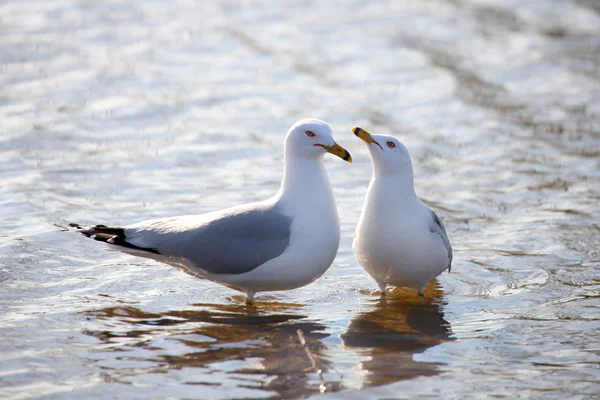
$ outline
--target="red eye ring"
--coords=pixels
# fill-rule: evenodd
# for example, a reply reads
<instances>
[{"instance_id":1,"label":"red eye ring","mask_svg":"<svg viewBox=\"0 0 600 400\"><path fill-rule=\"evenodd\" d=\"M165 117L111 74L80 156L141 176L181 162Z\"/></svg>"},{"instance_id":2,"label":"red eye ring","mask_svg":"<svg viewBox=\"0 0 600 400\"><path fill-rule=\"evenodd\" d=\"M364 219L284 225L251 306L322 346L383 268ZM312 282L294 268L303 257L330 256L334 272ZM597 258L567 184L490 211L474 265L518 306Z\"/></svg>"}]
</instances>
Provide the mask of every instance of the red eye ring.
<instances>
[{"instance_id":1,"label":"red eye ring","mask_svg":"<svg viewBox=\"0 0 600 400\"><path fill-rule=\"evenodd\" d=\"M309 130L308 130L305 132L308 137L315 137L316 135L315 133Z\"/></svg>"},{"instance_id":2,"label":"red eye ring","mask_svg":"<svg viewBox=\"0 0 600 400\"><path fill-rule=\"evenodd\" d=\"M396 144L392 141L387 141L387 146L390 148L395 148L396 146Z\"/></svg>"}]
</instances>

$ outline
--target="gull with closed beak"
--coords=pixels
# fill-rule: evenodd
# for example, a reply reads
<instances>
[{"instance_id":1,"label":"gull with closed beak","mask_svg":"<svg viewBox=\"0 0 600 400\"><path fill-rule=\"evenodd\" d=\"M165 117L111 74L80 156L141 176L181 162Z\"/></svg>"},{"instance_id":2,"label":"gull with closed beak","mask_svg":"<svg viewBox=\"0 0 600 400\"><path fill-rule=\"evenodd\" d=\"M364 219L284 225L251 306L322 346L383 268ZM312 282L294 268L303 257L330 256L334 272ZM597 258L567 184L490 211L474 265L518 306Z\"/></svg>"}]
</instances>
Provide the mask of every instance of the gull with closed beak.
<instances>
[{"instance_id":1,"label":"gull with closed beak","mask_svg":"<svg viewBox=\"0 0 600 400\"><path fill-rule=\"evenodd\" d=\"M446 270L450 271L453 255L452 248L444 226L440 218L416 196L414 185L414 180L411 159L407 149L399 140L391 136L379 135L372 135L363 129L356 127L351 131L368 146L373 166L373 176L368 188L361 216L355 234L353 250L358 260L379 286L383 296L387 285L414 288L422 296L426 284Z\"/></svg>"},{"instance_id":2,"label":"gull with closed beak","mask_svg":"<svg viewBox=\"0 0 600 400\"><path fill-rule=\"evenodd\" d=\"M351 155L334 141L330 126L322 121L310 118L298 121L288 131L285 139L283 179L279 191L269 199L203 214L149 220L123 227L70 225L77 231L88 237L131 255L154 259L174 266L196 277L208 279L247 294L247 303L251 303L256 292L289 290L309 284L325 273L335 258L340 240L340 223L331 185L324 164L324 155L329 152L351 163Z\"/></svg>"}]
</instances>

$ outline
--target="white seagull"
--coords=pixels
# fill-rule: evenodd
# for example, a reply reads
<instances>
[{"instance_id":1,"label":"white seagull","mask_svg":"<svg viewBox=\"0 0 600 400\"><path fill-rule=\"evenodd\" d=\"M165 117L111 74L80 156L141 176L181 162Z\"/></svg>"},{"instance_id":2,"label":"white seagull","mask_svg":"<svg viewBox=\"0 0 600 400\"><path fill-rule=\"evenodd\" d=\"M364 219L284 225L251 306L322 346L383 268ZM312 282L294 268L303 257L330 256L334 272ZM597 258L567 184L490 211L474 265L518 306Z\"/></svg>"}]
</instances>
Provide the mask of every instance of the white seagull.
<instances>
[{"instance_id":1,"label":"white seagull","mask_svg":"<svg viewBox=\"0 0 600 400\"><path fill-rule=\"evenodd\" d=\"M86 226L70 224L78 232L128 254L154 259L174 266L192 275L210 280L247 294L247 303L251 305L255 292L289 290L309 284L325 273L335 258L340 240L340 224L331 186L324 164L324 153L329 152L351 163L351 155L333 140L331 128L325 122L312 118L298 121L288 130L285 142L285 163L283 179L280 189L274 196L266 200L199 215L191 215L150 220L123 227L109 227L104 225Z\"/></svg>"},{"instance_id":2,"label":"white seagull","mask_svg":"<svg viewBox=\"0 0 600 400\"><path fill-rule=\"evenodd\" d=\"M355 234L353 250L358 260L379 286L383 296L387 285L415 288L421 296L426 284L446 270L450 271L453 254L451 245L444 226L440 218L415 195L412 164L408 150L401 142L392 136L380 135L372 135L359 127L351 129L353 133L367 144L373 164L373 176L369 185L363 209Z\"/></svg>"}]
</instances>

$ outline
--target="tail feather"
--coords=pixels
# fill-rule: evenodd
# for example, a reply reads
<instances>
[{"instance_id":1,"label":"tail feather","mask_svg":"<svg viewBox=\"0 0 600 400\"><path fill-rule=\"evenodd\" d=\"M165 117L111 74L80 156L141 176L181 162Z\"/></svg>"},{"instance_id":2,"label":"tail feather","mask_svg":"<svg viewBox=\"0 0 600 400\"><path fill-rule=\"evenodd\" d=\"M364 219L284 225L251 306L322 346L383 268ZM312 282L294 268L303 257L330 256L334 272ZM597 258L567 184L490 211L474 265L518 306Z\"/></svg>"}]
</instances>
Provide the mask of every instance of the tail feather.
<instances>
[{"instance_id":1,"label":"tail feather","mask_svg":"<svg viewBox=\"0 0 600 400\"><path fill-rule=\"evenodd\" d=\"M160 254L156 249L140 247L127 242L124 228L116 227L108 227L104 225L84 226L74 223L70 223L69 226L73 228L78 232L94 240L118 246L149 252L156 254Z\"/></svg>"}]
</instances>

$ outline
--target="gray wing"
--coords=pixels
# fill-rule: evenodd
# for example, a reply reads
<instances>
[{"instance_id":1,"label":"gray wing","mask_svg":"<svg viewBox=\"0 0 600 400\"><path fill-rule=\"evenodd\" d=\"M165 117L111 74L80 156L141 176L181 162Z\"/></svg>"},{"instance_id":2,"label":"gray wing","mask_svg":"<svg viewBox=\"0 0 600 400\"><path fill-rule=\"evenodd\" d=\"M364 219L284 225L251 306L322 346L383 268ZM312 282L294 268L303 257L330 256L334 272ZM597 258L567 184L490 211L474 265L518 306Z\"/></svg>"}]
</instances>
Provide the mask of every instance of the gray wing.
<instances>
[{"instance_id":1,"label":"gray wing","mask_svg":"<svg viewBox=\"0 0 600 400\"><path fill-rule=\"evenodd\" d=\"M432 218L430 225L430 232L439 234L441 238L448 253L449 260L448 265L448 271L451 272L451 265L453 257L453 253L451 245L444 226L441 220L434 211L430 210Z\"/></svg>"},{"instance_id":2,"label":"gray wing","mask_svg":"<svg viewBox=\"0 0 600 400\"><path fill-rule=\"evenodd\" d=\"M204 271L215 274L241 274L249 272L268 261L281 255L289 245L292 219L282 213L274 206L262 206L262 207L231 211L205 224L185 229L177 229L177 225L186 225L185 217L167 220L163 223L155 223L143 228L133 231L132 240L146 243L147 247L152 247L161 255L185 258Z\"/></svg>"}]
</instances>

